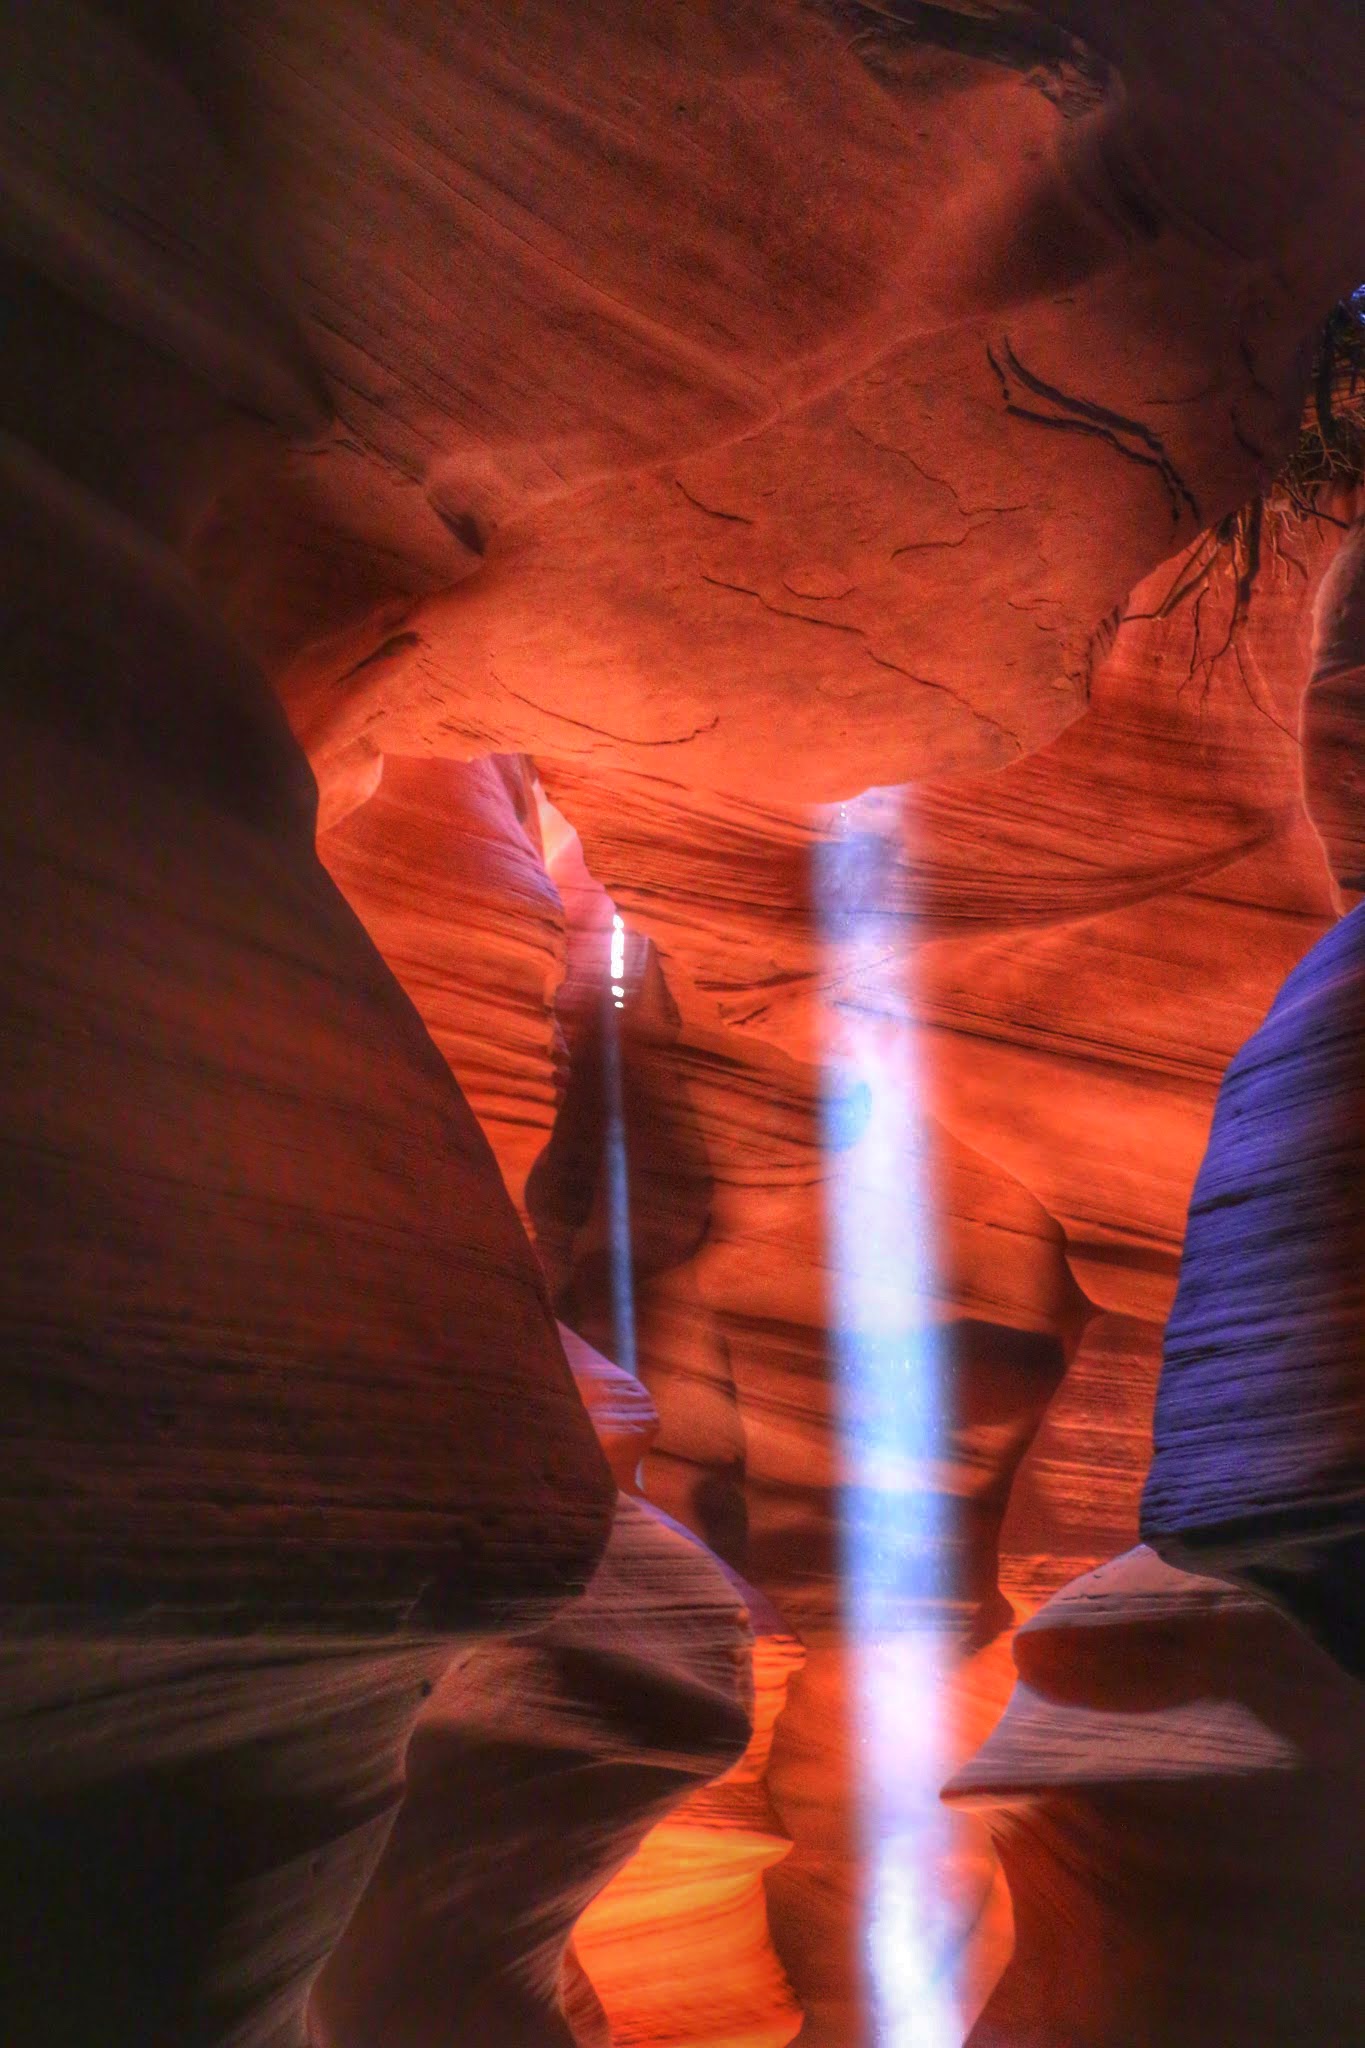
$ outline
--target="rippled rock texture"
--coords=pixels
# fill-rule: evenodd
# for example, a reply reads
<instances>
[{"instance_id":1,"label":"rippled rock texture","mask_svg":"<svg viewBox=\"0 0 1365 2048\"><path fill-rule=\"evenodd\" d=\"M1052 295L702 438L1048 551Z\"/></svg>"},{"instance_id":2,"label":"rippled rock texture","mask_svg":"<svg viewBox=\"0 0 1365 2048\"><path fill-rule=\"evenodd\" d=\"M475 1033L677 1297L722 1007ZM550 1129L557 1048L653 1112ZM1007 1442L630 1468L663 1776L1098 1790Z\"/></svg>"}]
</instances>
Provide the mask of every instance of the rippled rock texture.
<instances>
[{"instance_id":1,"label":"rippled rock texture","mask_svg":"<svg viewBox=\"0 0 1365 2048\"><path fill-rule=\"evenodd\" d=\"M1171 1562L1231 1576L1279 1600L1357 1677L1365 1673L1365 1618L1359 1596L1359 1569L1365 1554L1365 1392L1360 1373L1360 1342L1365 1323L1365 1210L1361 1202L1365 1103L1365 910L1356 910L1331 930L1289 977L1262 1028L1232 1062L1221 1090L1208 1151L1193 1195L1180 1286L1167 1328L1152 1464L1143 1507L1143 1533Z\"/></svg>"},{"instance_id":2,"label":"rippled rock texture","mask_svg":"<svg viewBox=\"0 0 1365 2048\"><path fill-rule=\"evenodd\" d=\"M1348 531L1318 595L1311 679L1303 706L1304 780L1308 810L1321 836L1332 873L1347 905L1365 892L1365 794L1360 765L1365 714L1365 527L1358 520Z\"/></svg>"},{"instance_id":3,"label":"rippled rock texture","mask_svg":"<svg viewBox=\"0 0 1365 2048\"><path fill-rule=\"evenodd\" d=\"M632 1491L635 1470L658 1421L640 1385L567 1330L566 1347L594 1424L622 1479L611 1541L586 1595L563 1618L519 1641L472 1649L456 1659L422 1710L409 1745L404 1800L372 1881L312 1997L312 2025L322 2048L395 2040L418 2048L469 2035L523 2047L674 2040L682 2048L718 2048L737 2039L784 2048L801 2021L770 1944L760 1873L789 1847L762 1789L772 1735L799 1652L772 1612L688 1534Z\"/></svg>"},{"instance_id":4,"label":"rippled rock texture","mask_svg":"<svg viewBox=\"0 0 1365 2048\"><path fill-rule=\"evenodd\" d=\"M1356 2036L1361 1986L1358 1925L1348 1879L1362 1804L1360 1688L1288 1621L1255 1596L1172 1569L1138 1548L1070 1587L1018 1632L1014 1647L1020 1678L999 1728L949 1787L949 1797L984 1811L1009 1876L1015 1915L1015 1955L970 2037L972 2048L1131 2048L1154 2039L1177 2044L1240 2039L1341 2048Z\"/></svg>"},{"instance_id":5,"label":"rippled rock texture","mask_svg":"<svg viewBox=\"0 0 1365 2048\"><path fill-rule=\"evenodd\" d=\"M559 1991L567 1943L581 1911L661 1815L740 1756L748 1740L751 1639L743 1606L700 1546L637 1502L622 1496L611 1542L587 1596L561 1621L526 1642L479 1650L455 1663L422 1712L408 1749L404 1803L364 1899L314 1992L318 2031L327 2048L362 2048L385 2039L434 2048L461 2037L506 2042L510 2048L574 2043Z\"/></svg>"},{"instance_id":6,"label":"rippled rock texture","mask_svg":"<svg viewBox=\"0 0 1365 2048\"><path fill-rule=\"evenodd\" d=\"M1360 2002L1344 1915L1361 1795L1352 1755L1358 1665L1359 1007L1361 540L1354 383L1314 342L1364 275L1365 45L1351 0L1186 10L1074 0L756 0L687 6L426 0L50 0L0 18L0 528L3 534L6 1248L0 2034L26 2048L392 2047L469 2035L528 2048L849 2048L868 2032L850 1526L904 1499L932 1503L945 1769L962 1766L935 1883L966 2030L992 2048L1248 2039L1345 2046ZM893 1031L914 1049L898 1185L931 1188L896 1338L937 1365L939 1437L898 1489L852 1471L846 1363L856 1329L832 1223L862 1196L884 1107L848 1045ZM875 942L856 948L828 890L856 873ZM1169 1563L1133 1549L1168 1314L1146 1530ZM613 912L629 927L619 1011L606 996ZM609 1148L624 1131L629 1245Z\"/></svg>"},{"instance_id":7,"label":"rippled rock texture","mask_svg":"<svg viewBox=\"0 0 1365 2048\"><path fill-rule=\"evenodd\" d=\"M1294 432L1303 337L1352 283L1359 49L1347 8L1322 0L1292 16L1253 3L1170 36L1162 8L953 8L775 0L643 14L618 0L571 11L551 0L520 10L242 0L205 33L160 29L224 140L246 213L292 282L304 334L327 378L340 428L218 535L217 575L243 597L319 755L531 750L769 799L833 795L940 770L995 766L1033 750L1077 716L1112 618L1142 574L1241 502Z\"/></svg>"},{"instance_id":8,"label":"rippled rock texture","mask_svg":"<svg viewBox=\"0 0 1365 2048\"><path fill-rule=\"evenodd\" d=\"M483 1136L401 991L315 858L308 774L268 694L155 544L32 457L10 447L3 462L6 586L6 1046L3 1117L7 1193L4 1764L6 1805L0 1999L12 2037L24 2041L298 2041L308 1982L345 1923L397 1797L403 1744L421 1692L461 1636L539 1621L587 1582L607 1534L610 1482L566 1369L542 1284Z\"/></svg>"}]
</instances>

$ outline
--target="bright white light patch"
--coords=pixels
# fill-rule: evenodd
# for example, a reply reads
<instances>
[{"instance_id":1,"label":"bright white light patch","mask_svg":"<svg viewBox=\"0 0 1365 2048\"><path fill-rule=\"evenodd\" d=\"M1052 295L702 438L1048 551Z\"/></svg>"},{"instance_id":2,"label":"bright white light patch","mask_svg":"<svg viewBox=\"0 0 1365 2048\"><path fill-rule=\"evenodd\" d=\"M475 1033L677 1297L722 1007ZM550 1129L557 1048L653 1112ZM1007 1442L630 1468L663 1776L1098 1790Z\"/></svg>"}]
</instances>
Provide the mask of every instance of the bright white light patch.
<instances>
[{"instance_id":1,"label":"bright white light patch","mask_svg":"<svg viewBox=\"0 0 1365 2048\"><path fill-rule=\"evenodd\" d=\"M828 1240L834 1274L834 1329L844 1472L841 1525L844 1601L854 1666L860 1826L865 1887L864 1969L874 2048L960 2048L963 2024L952 1979L954 1946L945 1891L946 1821L937 1793L948 1768L941 1716L943 1631L940 1627L948 1537L937 1478L945 1442L943 1366L932 1316L936 1260L910 977L910 915L899 792L874 790L838 809L829 843L817 847L814 876L828 971L834 988L826 1022L825 1119L829 1174Z\"/></svg>"},{"instance_id":2,"label":"bright white light patch","mask_svg":"<svg viewBox=\"0 0 1365 2048\"><path fill-rule=\"evenodd\" d=\"M628 1158L620 1031L616 1013L624 1010L626 933L622 915L613 912L610 945L611 1008L603 1011L603 1071L606 1120L604 1139L610 1243L610 1263L616 1362L626 1371L638 1375L635 1322Z\"/></svg>"}]
</instances>

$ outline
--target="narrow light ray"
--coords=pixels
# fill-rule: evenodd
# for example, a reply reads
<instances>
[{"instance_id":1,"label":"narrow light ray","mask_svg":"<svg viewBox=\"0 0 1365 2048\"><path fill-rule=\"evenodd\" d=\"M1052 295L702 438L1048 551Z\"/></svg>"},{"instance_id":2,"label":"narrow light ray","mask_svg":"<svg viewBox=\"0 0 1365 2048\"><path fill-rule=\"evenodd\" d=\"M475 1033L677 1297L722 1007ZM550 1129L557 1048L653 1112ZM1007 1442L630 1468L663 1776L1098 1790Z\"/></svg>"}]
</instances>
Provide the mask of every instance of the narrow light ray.
<instances>
[{"instance_id":1,"label":"narrow light ray","mask_svg":"<svg viewBox=\"0 0 1365 2048\"><path fill-rule=\"evenodd\" d=\"M827 1015L824 1100L830 1196L827 1232L834 1281L833 1320L843 1464L841 1543L859 1769L859 1820L865 1888L863 1960L875 2048L960 2048L963 2025L953 1982L953 1944L945 1889L946 1821L937 1795L947 1767L941 1701L948 1544L939 1474L945 1449L944 1364L933 1318L936 1260L932 1189L926 1161L916 1027L908 984L910 927L897 792L873 790L838 809L829 842L817 848L814 877L827 969L834 991Z\"/></svg>"},{"instance_id":2,"label":"narrow light ray","mask_svg":"<svg viewBox=\"0 0 1365 2048\"><path fill-rule=\"evenodd\" d=\"M609 958L609 999L603 1002L602 1040L605 1114L605 1154L612 1304L616 1364L638 1378L631 1228L629 1174L622 1065L621 1024L625 998L626 936L623 916L613 911Z\"/></svg>"}]
</instances>

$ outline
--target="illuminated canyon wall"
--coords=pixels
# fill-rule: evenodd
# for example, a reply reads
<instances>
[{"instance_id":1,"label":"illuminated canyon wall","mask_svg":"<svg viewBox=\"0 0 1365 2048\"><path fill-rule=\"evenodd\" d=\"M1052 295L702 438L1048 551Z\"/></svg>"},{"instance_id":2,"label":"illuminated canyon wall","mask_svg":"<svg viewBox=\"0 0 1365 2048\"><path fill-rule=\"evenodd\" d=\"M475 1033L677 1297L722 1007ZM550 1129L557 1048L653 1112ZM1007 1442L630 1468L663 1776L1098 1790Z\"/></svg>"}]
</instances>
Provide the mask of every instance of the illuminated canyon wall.
<instances>
[{"instance_id":1,"label":"illuminated canyon wall","mask_svg":"<svg viewBox=\"0 0 1365 2048\"><path fill-rule=\"evenodd\" d=\"M1361 1245L1365 326L1349 295L1365 275L1365 36L1350 0L1186 10L1074 0L764 0L680 6L464 0L48 0L0 19L4 708L6 1402L0 2033L35 2048L854 2048L873 2041L867 1783L849 1527L898 1503L852 1465L839 1218L865 1202L888 1104L846 1051L860 1030L911 1048L896 1155L930 1211L897 1314L936 1376L937 1443L900 1487L935 1530L931 1685L948 1795L927 1874L958 2047L1131 2048L1222 2040L1353 2048L1365 1984L1349 1899L1360 1821ZM613 910L627 928L620 1008L606 994ZM608 1159L624 1136L629 1243Z\"/></svg>"}]
</instances>

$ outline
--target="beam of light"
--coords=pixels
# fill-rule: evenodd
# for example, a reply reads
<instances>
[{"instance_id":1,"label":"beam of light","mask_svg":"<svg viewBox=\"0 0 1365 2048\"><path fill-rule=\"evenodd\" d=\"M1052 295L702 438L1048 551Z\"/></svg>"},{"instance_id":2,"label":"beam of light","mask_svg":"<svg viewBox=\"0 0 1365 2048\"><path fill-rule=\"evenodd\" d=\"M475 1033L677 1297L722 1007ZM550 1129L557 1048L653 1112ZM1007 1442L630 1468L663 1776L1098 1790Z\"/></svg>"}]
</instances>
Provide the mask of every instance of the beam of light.
<instances>
[{"instance_id":1,"label":"beam of light","mask_svg":"<svg viewBox=\"0 0 1365 2048\"><path fill-rule=\"evenodd\" d=\"M910 919L900 835L900 793L874 790L837 809L828 841L816 848L814 881L831 996L827 1012L824 1103L829 1205L827 1235L833 1278L833 1333L842 1447L841 1548L858 1765L858 1815L865 1889L863 1967L874 2048L960 2048L962 2037L946 1882L947 1824L937 1794L948 1768L941 1702L948 1539L939 1480L945 1448L944 1363L932 1318L936 1259L913 1009L907 989Z\"/></svg>"},{"instance_id":2,"label":"beam of light","mask_svg":"<svg viewBox=\"0 0 1365 2048\"><path fill-rule=\"evenodd\" d=\"M611 1288L616 1364L638 1378L631 1230L629 1178L622 1066L621 1019L625 996L626 933L622 915L613 911L610 941L610 1001L603 1004L602 1042L605 1118L604 1152L605 1158Z\"/></svg>"}]
</instances>

